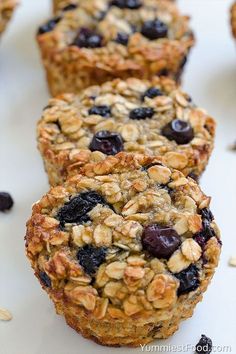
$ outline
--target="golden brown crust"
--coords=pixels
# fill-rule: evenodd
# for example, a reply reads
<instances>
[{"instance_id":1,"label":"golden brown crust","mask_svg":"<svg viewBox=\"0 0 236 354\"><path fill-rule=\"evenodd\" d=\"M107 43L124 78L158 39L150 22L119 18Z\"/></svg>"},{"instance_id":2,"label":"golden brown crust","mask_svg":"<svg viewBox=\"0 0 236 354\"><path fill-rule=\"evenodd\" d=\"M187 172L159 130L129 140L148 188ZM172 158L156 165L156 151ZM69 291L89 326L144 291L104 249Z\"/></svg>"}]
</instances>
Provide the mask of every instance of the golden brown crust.
<instances>
[{"instance_id":1,"label":"golden brown crust","mask_svg":"<svg viewBox=\"0 0 236 354\"><path fill-rule=\"evenodd\" d=\"M94 1L81 0L78 9L64 12L60 21L51 32L38 35L37 38L46 70L49 87L53 96L65 92L77 92L82 88L95 84L99 84L117 77L124 79L131 76L146 79L160 73L164 73L176 79L180 77L189 52L194 43L193 35L188 25L189 19L185 16L181 16L173 2L165 0L144 0L144 6L148 6L142 10L131 10L138 14L132 17L130 11L111 8L108 13L102 21L92 20L91 14L96 17L99 11L107 8L108 0L103 0L98 3ZM151 41L139 33L130 33L129 42L127 46L116 43L114 39L120 28L130 30L130 19L136 19L138 26L146 19L153 19L154 11L150 12L150 4L156 6L158 16L166 20L170 29L170 37ZM77 32L79 27L89 27L97 28L104 36L106 43L102 48L91 49L78 47L70 44Z\"/></svg>"},{"instance_id":2,"label":"golden brown crust","mask_svg":"<svg viewBox=\"0 0 236 354\"><path fill-rule=\"evenodd\" d=\"M118 132L124 140L124 150L128 152L146 153L146 154L163 156L165 163L180 170L186 175L192 173L198 176L204 171L213 148L215 132L215 121L204 111L194 106L187 95L171 79L154 77L151 81L142 81L132 78L125 81L118 79L101 85L88 88L77 96L70 94L62 95L55 99L51 99L38 124L38 146L43 158L51 185L61 184L66 176L76 174L79 168L89 161L96 162L104 159L105 155L98 151L90 152L89 146L95 132L103 130ZM164 126L176 117L188 121L194 129L194 139L187 144L181 145L164 137L161 131ZM129 119L129 112L135 107L143 106L153 108L156 112L152 119L140 120ZM88 114L89 109L95 104L102 105L108 105L112 111L111 117L104 118L100 116ZM142 96L149 87L156 87L163 91L163 95L152 99L147 98L143 101Z\"/></svg>"},{"instance_id":3,"label":"golden brown crust","mask_svg":"<svg viewBox=\"0 0 236 354\"><path fill-rule=\"evenodd\" d=\"M11 18L15 8L17 6L18 2L17 0L0 0L0 34L4 31L7 25Z\"/></svg>"},{"instance_id":4,"label":"golden brown crust","mask_svg":"<svg viewBox=\"0 0 236 354\"><path fill-rule=\"evenodd\" d=\"M96 164L89 164L82 169L80 174L66 181L64 185L53 188L38 202L34 205L31 219L27 222L26 252L36 275L54 303L58 314L64 315L68 324L86 337L105 345L125 345L136 346L147 343L156 338L166 338L171 335L178 329L180 321L191 316L195 306L201 299L213 275L218 263L221 248L219 231L209 210L210 198L204 195L197 184L190 178L186 178L178 171L172 170L160 163L160 159L139 155L121 153ZM145 249L142 239L145 227L152 224L167 225L177 232L181 241L169 258L157 258ZM98 194L104 198L109 205L96 204L89 213L90 219L85 222L67 223L62 225L57 216L68 201L89 191ZM106 256L97 267L96 273L85 265L78 252L89 246L98 250L106 248ZM182 275L190 267L199 281L190 284L192 288L180 292ZM206 216L208 226L211 233L209 240L205 239L204 248L200 247L196 237L205 228Z\"/></svg>"},{"instance_id":5,"label":"golden brown crust","mask_svg":"<svg viewBox=\"0 0 236 354\"><path fill-rule=\"evenodd\" d=\"M233 36L236 38L236 2L234 2L231 8L231 23Z\"/></svg>"}]
</instances>

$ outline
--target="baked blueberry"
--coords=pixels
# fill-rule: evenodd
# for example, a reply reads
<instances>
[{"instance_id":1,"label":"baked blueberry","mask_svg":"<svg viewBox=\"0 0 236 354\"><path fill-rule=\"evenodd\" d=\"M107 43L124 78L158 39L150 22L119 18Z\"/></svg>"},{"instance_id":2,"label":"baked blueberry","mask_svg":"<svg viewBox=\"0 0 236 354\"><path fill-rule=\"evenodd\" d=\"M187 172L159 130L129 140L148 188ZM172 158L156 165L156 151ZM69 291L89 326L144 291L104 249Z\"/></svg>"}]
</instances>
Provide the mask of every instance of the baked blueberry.
<instances>
[{"instance_id":1,"label":"baked blueberry","mask_svg":"<svg viewBox=\"0 0 236 354\"><path fill-rule=\"evenodd\" d=\"M202 218L208 220L210 222L212 222L214 219L214 217L210 209L209 208L205 208L201 210L201 212Z\"/></svg>"},{"instance_id":2,"label":"baked blueberry","mask_svg":"<svg viewBox=\"0 0 236 354\"><path fill-rule=\"evenodd\" d=\"M140 120L150 118L154 115L154 111L153 108L147 107L140 107L132 110L129 115L130 119L136 120Z\"/></svg>"},{"instance_id":3,"label":"baked blueberry","mask_svg":"<svg viewBox=\"0 0 236 354\"><path fill-rule=\"evenodd\" d=\"M180 237L174 229L170 227L166 226L162 226L157 224L153 224L145 227L143 232L142 239L143 248L149 252L153 256L159 258L163 258L167 259L177 250L181 243Z\"/></svg>"},{"instance_id":4,"label":"baked blueberry","mask_svg":"<svg viewBox=\"0 0 236 354\"><path fill-rule=\"evenodd\" d=\"M154 40L167 37L168 33L168 29L167 25L158 19L154 19L156 20L151 20L144 22L144 23L141 30L142 35L151 40Z\"/></svg>"},{"instance_id":5,"label":"baked blueberry","mask_svg":"<svg viewBox=\"0 0 236 354\"><path fill-rule=\"evenodd\" d=\"M126 8L131 9L139 9L142 5L142 1L140 0L112 0L110 3L111 6L115 6L120 8L122 9Z\"/></svg>"},{"instance_id":6,"label":"baked blueberry","mask_svg":"<svg viewBox=\"0 0 236 354\"><path fill-rule=\"evenodd\" d=\"M97 48L102 47L103 37L92 30L87 28L81 28L78 33L72 44L81 48Z\"/></svg>"},{"instance_id":7,"label":"baked blueberry","mask_svg":"<svg viewBox=\"0 0 236 354\"><path fill-rule=\"evenodd\" d=\"M192 172L188 174L188 177L192 178L194 180L198 183L199 183L199 176L198 176L193 172Z\"/></svg>"},{"instance_id":8,"label":"baked blueberry","mask_svg":"<svg viewBox=\"0 0 236 354\"><path fill-rule=\"evenodd\" d=\"M43 33L51 32L59 22L61 19L62 18L58 16L56 17L55 17L51 19L46 23L39 27L38 31L38 35L45 34Z\"/></svg>"},{"instance_id":9,"label":"baked blueberry","mask_svg":"<svg viewBox=\"0 0 236 354\"><path fill-rule=\"evenodd\" d=\"M63 8L62 11L67 12L65 11L70 11L75 9L79 6L77 5L72 3L68 5Z\"/></svg>"},{"instance_id":10,"label":"baked blueberry","mask_svg":"<svg viewBox=\"0 0 236 354\"><path fill-rule=\"evenodd\" d=\"M194 240L203 248L204 248L206 243L207 243L210 238L215 236L215 233L213 229L210 224L210 221L206 219L203 219L202 222L202 230L193 236Z\"/></svg>"},{"instance_id":11,"label":"baked blueberry","mask_svg":"<svg viewBox=\"0 0 236 354\"><path fill-rule=\"evenodd\" d=\"M147 89L143 95L143 100L146 96L147 97L152 99L158 96L162 96L163 94L161 90L155 87L149 87L151 88Z\"/></svg>"},{"instance_id":12,"label":"baked blueberry","mask_svg":"<svg viewBox=\"0 0 236 354\"><path fill-rule=\"evenodd\" d=\"M204 335L201 335L201 338L196 346L195 350L197 354L210 354L212 351L212 340L208 337Z\"/></svg>"},{"instance_id":13,"label":"baked blueberry","mask_svg":"<svg viewBox=\"0 0 236 354\"><path fill-rule=\"evenodd\" d=\"M44 272L41 271L39 274L39 277L41 281L45 287L50 288L51 286L51 280L48 275Z\"/></svg>"},{"instance_id":14,"label":"baked blueberry","mask_svg":"<svg viewBox=\"0 0 236 354\"><path fill-rule=\"evenodd\" d=\"M187 144L192 141L194 137L194 133L193 129L189 123L185 121L179 119L175 119L168 123L162 130L162 135L166 137L166 138L170 140L174 140L177 144Z\"/></svg>"},{"instance_id":15,"label":"baked blueberry","mask_svg":"<svg viewBox=\"0 0 236 354\"><path fill-rule=\"evenodd\" d=\"M99 266L105 261L106 255L106 250L108 250L104 247L94 247L91 245L87 245L77 251L77 258L80 264L88 275L94 275L96 272Z\"/></svg>"},{"instance_id":16,"label":"baked blueberry","mask_svg":"<svg viewBox=\"0 0 236 354\"><path fill-rule=\"evenodd\" d=\"M0 211L3 212L11 209L14 203L14 202L10 194L6 192L0 192Z\"/></svg>"},{"instance_id":17,"label":"baked blueberry","mask_svg":"<svg viewBox=\"0 0 236 354\"><path fill-rule=\"evenodd\" d=\"M190 265L188 268L180 272L175 274L176 278L179 279L180 283L180 285L178 290L178 294L180 297L180 295L188 293L195 290L199 287L200 282L199 277L199 273L197 267L194 265Z\"/></svg>"},{"instance_id":18,"label":"baked blueberry","mask_svg":"<svg viewBox=\"0 0 236 354\"><path fill-rule=\"evenodd\" d=\"M109 106L102 105L100 106L93 106L93 107L89 109L89 115L99 115L103 117L109 117L111 114L111 110Z\"/></svg>"},{"instance_id":19,"label":"baked blueberry","mask_svg":"<svg viewBox=\"0 0 236 354\"><path fill-rule=\"evenodd\" d=\"M123 140L120 134L115 132L105 131L99 131L94 135L90 145L89 147L91 151L99 151L107 155L114 155L124 150Z\"/></svg>"},{"instance_id":20,"label":"baked blueberry","mask_svg":"<svg viewBox=\"0 0 236 354\"><path fill-rule=\"evenodd\" d=\"M123 32L118 32L117 36L115 40L115 42L117 42L118 43L126 46L128 43L129 39L129 35L127 33Z\"/></svg>"},{"instance_id":21,"label":"baked blueberry","mask_svg":"<svg viewBox=\"0 0 236 354\"><path fill-rule=\"evenodd\" d=\"M80 194L73 198L62 207L58 212L57 217L60 222L61 227L64 227L65 223L76 223L80 224L86 222L90 220L90 218L88 214L97 204L108 205L103 197L95 192L91 191L89 192L85 192Z\"/></svg>"}]
</instances>

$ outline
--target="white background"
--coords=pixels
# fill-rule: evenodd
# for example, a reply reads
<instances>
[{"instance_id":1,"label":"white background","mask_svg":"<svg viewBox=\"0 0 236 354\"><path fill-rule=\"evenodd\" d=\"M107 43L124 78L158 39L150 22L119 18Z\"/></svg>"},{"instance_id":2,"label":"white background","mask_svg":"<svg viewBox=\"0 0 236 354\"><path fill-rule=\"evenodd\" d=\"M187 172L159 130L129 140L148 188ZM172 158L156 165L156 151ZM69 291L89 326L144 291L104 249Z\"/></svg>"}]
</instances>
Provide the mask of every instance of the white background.
<instances>
[{"instance_id":1,"label":"white background","mask_svg":"<svg viewBox=\"0 0 236 354\"><path fill-rule=\"evenodd\" d=\"M46 0L35 1L29 0L22 0L22 4L17 10L13 21L2 38L0 48L0 190L10 192L15 200L15 207L10 213L0 215L0 307L10 308L14 319L10 322L0 322L0 354L74 354L129 353L141 353L141 349L111 349L99 346L84 339L66 326L63 319L55 314L51 303L36 280L24 255L24 246L25 222L30 217L31 204L42 196L48 187L40 156L36 149L35 126L48 97L44 75L34 37L37 26L50 15L50 3ZM180 0L179 3L184 12L192 16L192 24L197 37L197 45L193 51L186 69L183 84L197 104L205 108L216 118L218 125L216 146L212 159L202 180L202 186L205 192L213 197L212 210L221 229L224 246L220 266L203 302L198 305L193 318L184 322L179 330L171 339L153 344L196 344L202 332L211 337L215 345L231 345L233 353L236 353L236 268L230 268L227 263L230 256L236 254L236 152L231 152L226 147L236 139L236 48L231 36L229 25L229 12L230 0Z\"/></svg>"}]
</instances>

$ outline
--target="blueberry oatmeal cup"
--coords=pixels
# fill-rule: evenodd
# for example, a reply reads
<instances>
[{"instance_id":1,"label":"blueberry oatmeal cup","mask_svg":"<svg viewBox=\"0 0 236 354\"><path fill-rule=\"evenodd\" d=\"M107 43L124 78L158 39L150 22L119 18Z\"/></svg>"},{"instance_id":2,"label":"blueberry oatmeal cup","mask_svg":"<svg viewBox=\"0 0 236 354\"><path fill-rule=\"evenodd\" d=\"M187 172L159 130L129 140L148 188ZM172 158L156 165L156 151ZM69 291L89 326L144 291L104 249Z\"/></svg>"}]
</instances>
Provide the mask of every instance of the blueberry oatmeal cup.
<instances>
[{"instance_id":1,"label":"blueberry oatmeal cup","mask_svg":"<svg viewBox=\"0 0 236 354\"><path fill-rule=\"evenodd\" d=\"M231 23L233 36L236 38L236 2L234 2L231 8Z\"/></svg>"},{"instance_id":2,"label":"blueberry oatmeal cup","mask_svg":"<svg viewBox=\"0 0 236 354\"><path fill-rule=\"evenodd\" d=\"M121 151L142 153L150 155L161 155L165 163L172 167L180 170L186 175L190 174L198 176L202 173L206 166L214 145L215 122L206 112L194 105L190 97L179 88L174 81L165 77L155 77L150 81L140 80L131 78L124 81L117 79L99 86L93 86L82 91L79 95L69 94L64 94L50 100L48 105L44 110L43 115L38 124L38 146L44 161L45 167L49 177L50 184L54 185L62 183L68 175L76 174L79 168L89 161L97 162L102 160L108 155L114 155Z\"/></svg>"},{"instance_id":3,"label":"blueberry oatmeal cup","mask_svg":"<svg viewBox=\"0 0 236 354\"><path fill-rule=\"evenodd\" d=\"M6 27L12 16L16 6L17 6L18 1L14 0L0 0L0 34L4 31Z\"/></svg>"},{"instance_id":4,"label":"blueberry oatmeal cup","mask_svg":"<svg viewBox=\"0 0 236 354\"><path fill-rule=\"evenodd\" d=\"M176 170L171 169L164 165L160 159L136 154L127 154L123 152L115 156L109 156L105 161L85 165L79 174L69 179L61 186L54 187L38 202L34 205L32 215L27 224L26 243L26 252L36 276L54 303L57 313L63 315L69 325L84 336L104 345L118 346L123 345L136 346L147 343L157 338L167 338L177 330L181 321L192 316L196 304L202 300L202 294L207 288L217 266L221 249L220 235L212 214L209 208L210 198L204 195L195 181Z\"/></svg>"},{"instance_id":5,"label":"blueberry oatmeal cup","mask_svg":"<svg viewBox=\"0 0 236 354\"><path fill-rule=\"evenodd\" d=\"M110 0L90 0L79 0L79 6L62 12L42 25L38 31L37 38L46 72L50 91L53 96L62 93L76 93L81 89L94 84L100 84L117 77L125 79L129 77L148 78L158 74L167 75L179 80L189 52L194 43L193 34L189 27L189 18L180 14L176 6L172 1L164 0Z\"/></svg>"}]
</instances>

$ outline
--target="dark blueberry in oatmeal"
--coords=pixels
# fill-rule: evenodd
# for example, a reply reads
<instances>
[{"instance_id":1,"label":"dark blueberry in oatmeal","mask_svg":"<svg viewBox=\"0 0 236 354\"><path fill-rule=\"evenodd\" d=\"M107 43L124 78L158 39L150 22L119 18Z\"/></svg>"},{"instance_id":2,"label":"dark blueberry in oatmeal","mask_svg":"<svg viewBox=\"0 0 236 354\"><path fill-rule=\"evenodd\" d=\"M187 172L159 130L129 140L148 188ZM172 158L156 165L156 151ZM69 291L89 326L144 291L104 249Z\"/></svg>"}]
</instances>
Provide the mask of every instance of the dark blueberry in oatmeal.
<instances>
[{"instance_id":1,"label":"dark blueberry in oatmeal","mask_svg":"<svg viewBox=\"0 0 236 354\"><path fill-rule=\"evenodd\" d=\"M126 8L131 9L139 9L142 5L142 1L140 0L112 0L110 3L111 6L115 6L120 8L122 9Z\"/></svg>"},{"instance_id":2,"label":"dark blueberry in oatmeal","mask_svg":"<svg viewBox=\"0 0 236 354\"><path fill-rule=\"evenodd\" d=\"M106 131L98 131L94 136L89 147L91 151L99 151L107 155L114 155L124 150L123 141L123 140L120 134L114 132Z\"/></svg>"},{"instance_id":3,"label":"dark blueberry in oatmeal","mask_svg":"<svg viewBox=\"0 0 236 354\"><path fill-rule=\"evenodd\" d=\"M181 240L179 236L175 230L171 227L161 226L157 224L153 224L145 227L143 232L142 239L143 248L149 252L153 256L159 258L163 258L168 259L175 251L181 245Z\"/></svg>"},{"instance_id":4,"label":"dark blueberry in oatmeal","mask_svg":"<svg viewBox=\"0 0 236 354\"><path fill-rule=\"evenodd\" d=\"M103 117L107 117L111 116L111 110L109 106L102 105L100 106L93 106L89 111L89 115L99 115Z\"/></svg>"},{"instance_id":5,"label":"dark blueberry in oatmeal","mask_svg":"<svg viewBox=\"0 0 236 354\"><path fill-rule=\"evenodd\" d=\"M193 129L189 123L185 121L177 119L174 119L162 129L162 133L166 138L170 140L174 140L177 144L187 144L192 141L194 137L194 133Z\"/></svg>"},{"instance_id":6,"label":"dark blueberry in oatmeal","mask_svg":"<svg viewBox=\"0 0 236 354\"><path fill-rule=\"evenodd\" d=\"M202 219L205 219L209 221L210 222L212 222L214 219L214 217L210 209L209 208L205 208L201 210Z\"/></svg>"},{"instance_id":7,"label":"dark blueberry in oatmeal","mask_svg":"<svg viewBox=\"0 0 236 354\"><path fill-rule=\"evenodd\" d=\"M115 42L117 42L118 43L126 46L128 43L129 39L129 35L127 33L123 32L118 32L117 36L115 40Z\"/></svg>"},{"instance_id":8,"label":"dark blueberry in oatmeal","mask_svg":"<svg viewBox=\"0 0 236 354\"><path fill-rule=\"evenodd\" d=\"M14 202L10 194L6 192L0 192L0 211L3 212L11 209L14 203Z\"/></svg>"},{"instance_id":9,"label":"dark blueberry in oatmeal","mask_svg":"<svg viewBox=\"0 0 236 354\"><path fill-rule=\"evenodd\" d=\"M105 261L106 253L106 249L105 247L101 247L97 248L90 245L86 245L77 252L77 258L80 264L83 268L85 272L86 273L90 275L94 275L96 272L99 266Z\"/></svg>"},{"instance_id":10,"label":"dark blueberry in oatmeal","mask_svg":"<svg viewBox=\"0 0 236 354\"><path fill-rule=\"evenodd\" d=\"M195 233L194 237L193 237L196 242L198 242L201 247L204 248L205 244L207 243L209 239L215 236L215 232L214 231L210 225L210 223L208 220L204 219L202 222L202 230L196 234Z\"/></svg>"},{"instance_id":11,"label":"dark blueberry in oatmeal","mask_svg":"<svg viewBox=\"0 0 236 354\"><path fill-rule=\"evenodd\" d=\"M108 205L103 197L95 192L91 191L89 192L85 192L78 195L73 198L62 207L59 211L57 215L58 220L60 221L60 225L64 228L65 223L81 223L89 221L90 219L88 214L97 204Z\"/></svg>"},{"instance_id":12,"label":"dark blueberry in oatmeal","mask_svg":"<svg viewBox=\"0 0 236 354\"><path fill-rule=\"evenodd\" d=\"M208 337L204 335L201 335L201 338L196 346L195 350L197 354L210 354L212 351L212 340Z\"/></svg>"},{"instance_id":13,"label":"dark blueberry in oatmeal","mask_svg":"<svg viewBox=\"0 0 236 354\"><path fill-rule=\"evenodd\" d=\"M168 28L166 24L161 21L157 19L153 20L147 21L143 24L141 31L142 35L146 37L151 40L154 40L167 37L168 33Z\"/></svg>"},{"instance_id":14,"label":"dark blueberry in oatmeal","mask_svg":"<svg viewBox=\"0 0 236 354\"><path fill-rule=\"evenodd\" d=\"M65 12L67 11L70 11L76 9L78 6L75 4L70 4L66 6L61 10Z\"/></svg>"},{"instance_id":15,"label":"dark blueberry in oatmeal","mask_svg":"<svg viewBox=\"0 0 236 354\"><path fill-rule=\"evenodd\" d=\"M150 118L154 115L154 111L153 108L147 107L139 107L141 108L136 108L131 111L129 115L130 119L136 120L140 120Z\"/></svg>"},{"instance_id":16,"label":"dark blueberry in oatmeal","mask_svg":"<svg viewBox=\"0 0 236 354\"><path fill-rule=\"evenodd\" d=\"M44 272L40 272L39 275L39 277L44 286L50 288L51 286L51 280L48 275Z\"/></svg>"},{"instance_id":17,"label":"dark blueberry in oatmeal","mask_svg":"<svg viewBox=\"0 0 236 354\"><path fill-rule=\"evenodd\" d=\"M212 213L209 208L205 208L201 210L202 222L202 230L196 234L193 237L196 242L203 248L204 248L209 239L215 236L216 236L215 233L214 229L213 229L210 224L214 219L214 217Z\"/></svg>"},{"instance_id":18,"label":"dark blueberry in oatmeal","mask_svg":"<svg viewBox=\"0 0 236 354\"><path fill-rule=\"evenodd\" d=\"M61 20L61 17L57 16L59 17L54 17L56 18L51 19L46 23L39 27L38 31L38 35L39 35L52 31L60 20Z\"/></svg>"},{"instance_id":19,"label":"dark blueberry in oatmeal","mask_svg":"<svg viewBox=\"0 0 236 354\"><path fill-rule=\"evenodd\" d=\"M199 183L199 176L198 176L194 173L192 172L188 174L188 177L192 178L194 180L198 183Z\"/></svg>"},{"instance_id":20,"label":"dark blueberry in oatmeal","mask_svg":"<svg viewBox=\"0 0 236 354\"><path fill-rule=\"evenodd\" d=\"M92 30L91 30L87 28L81 28L75 39L72 44L81 48L97 48L102 47L103 37Z\"/></svg>"},{"instance_id":21,"label":"dark blueberry in oatmeal","mask_svg":"<svg viewBox=\"0 0 236 354\"><path fill-rule=\"evenodd\" d=\"M162 96L163 94L161 90L157 88L153 87L152 87L148 89L147 89L145 93L143 95L143 100L146 97L150 98L151 99L152 99L158 96Z\"/></svg>"},{"instance_id":22,"label":"dark blueberry in oatmeal","mask_svg":"<svg viewBox=\"0 0 236 354\"><path fill-rule=\"evenodd\" d=\"M179 273L175 274L176 278L180 281L180 285L178 290L178 294L180 297L180 295L188 293L195 290L199 287L200 282L199 279L199 275L197 267L195 265L191 265L186 269L184 270Z\"/></svg>"}]
</instances>

